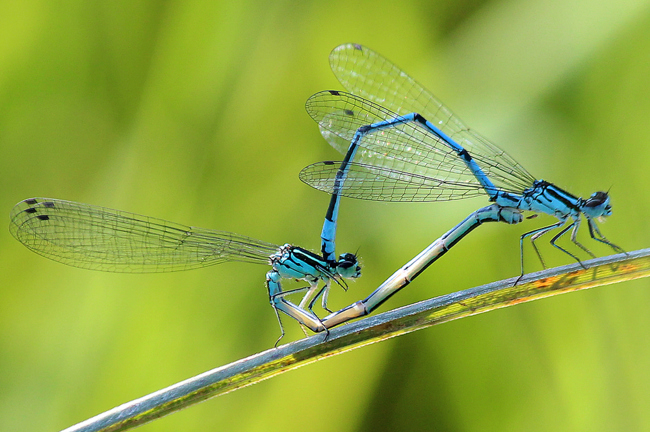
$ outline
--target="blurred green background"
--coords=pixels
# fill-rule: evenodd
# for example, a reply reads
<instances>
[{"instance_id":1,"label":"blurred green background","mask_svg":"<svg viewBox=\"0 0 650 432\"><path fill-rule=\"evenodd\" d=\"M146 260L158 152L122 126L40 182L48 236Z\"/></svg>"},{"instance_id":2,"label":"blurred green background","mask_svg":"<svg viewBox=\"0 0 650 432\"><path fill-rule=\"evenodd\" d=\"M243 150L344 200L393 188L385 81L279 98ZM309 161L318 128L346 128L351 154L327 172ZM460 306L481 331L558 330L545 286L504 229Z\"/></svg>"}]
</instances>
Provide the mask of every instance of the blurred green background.
<instances>
[{"instance_id":1,"label":"blurred green background","mask_svg":"<svg viewBox=\"0 0 650 432\"><path fill-rule=\"evenodd\" d=\"M650 2L478 0L415 2L366 1L110 2L0 2L0 213L5 227L13 204L31 196L55 197L121 209L197 226L233 231L275 243L291 242L316 250L328 196L301 184L296 174L308 163L341 157L323 140L302 106L311 93L340 87L329 70L327 55L338 43L359 42L379 51L427 86L470 125L508 151L532 173L582 196L611 188L615 213L601 229L607 237L629 251L649 246ZM457 321L335 357L207 402L141 427L141 431L290 431L306 429L332 431L434 430L439 431L601 431L650 429L649 281L640 280L535 302ZM0 238L0 430L55 431L183 379L271 347L279 331L263 285L266 267L229 263L207 269L160 275L109 274L69 268L31 253L2 229ZM330 305L339 308L365 296L389 274L487 200L479 198L460 203L396 204L343 200L337 251L360 251L365 275L345 293L334 288ZM381 310L518 274L518 235L552 220L542 217L515 227L493 223L474 232ZM542 248L549 265L567 264L571 260L544 244ZM298 325L285 318L286 342L303 337ZM599 256L611 251L589 242L586 229L580 235ZM540 269L528 248L529 271Z\"/></svg>"}]
</instances>

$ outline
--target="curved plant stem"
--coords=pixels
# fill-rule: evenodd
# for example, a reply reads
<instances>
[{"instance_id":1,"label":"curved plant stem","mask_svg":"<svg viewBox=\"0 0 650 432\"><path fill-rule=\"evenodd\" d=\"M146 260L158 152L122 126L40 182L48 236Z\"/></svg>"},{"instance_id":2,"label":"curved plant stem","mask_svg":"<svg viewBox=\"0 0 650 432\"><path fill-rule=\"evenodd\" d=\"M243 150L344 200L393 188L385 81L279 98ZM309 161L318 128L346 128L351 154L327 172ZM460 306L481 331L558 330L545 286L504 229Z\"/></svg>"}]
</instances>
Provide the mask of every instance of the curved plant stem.
<instances>
[{"instance_id":1,"label":"curved plant stem","mask_svg":"<svg viewBox=\"0 0 650 432\"><path fill-rule=\"evenodd\" d=\"M577 263L525 275L517 285L513 286L516 278L509 279L441 296L370 317L333 329L327 337L322 333L285 345L265 351L204 373L105 412L69 428L64 432L121 431L130 429L207 399L227 393L321 359L383 340L452 320L558 294L650 276L650 248L629 253L614 255L583 262L584 268Z\"/></svg>"}]
</instances>

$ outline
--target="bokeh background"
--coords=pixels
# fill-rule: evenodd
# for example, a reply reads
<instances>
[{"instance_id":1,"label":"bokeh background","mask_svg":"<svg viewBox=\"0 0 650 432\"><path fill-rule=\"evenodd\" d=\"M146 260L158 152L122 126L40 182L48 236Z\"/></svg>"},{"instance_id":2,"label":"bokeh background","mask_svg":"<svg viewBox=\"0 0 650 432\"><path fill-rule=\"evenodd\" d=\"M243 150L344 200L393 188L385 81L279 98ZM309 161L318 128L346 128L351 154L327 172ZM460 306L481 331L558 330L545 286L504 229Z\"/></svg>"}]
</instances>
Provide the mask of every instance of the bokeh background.
<instances>
[{"instance_id":1,"label":"bokeh background","mask_svg":"<svg viewBox=\"0 0 650 432\"><path fill-rule=\"evenodd\" d=\"M324 89L339 88L326 62L330 50L342 42L360 42L384 54L428 87L469 124L508 151L534 174L582 196L611 188L615 213L601 228L608 238L630 251L649 245L650 79L650 1L593 2L584 0L338 1L175 1L47 2L0 2L0 215L5 227L13 204L31 196L54 197L107 206L193 225L232 231L280 244L290 242L316 250L328 196L301 184L296 174L308 163L341 157L323 140L302 106L309 95ZM449 323L322 361L150 423L141 431L293 431L297 430L342 431L424 430L431 431L633 431L650 429L649 281L641 280L552 298ZM266 267L235 263L175 274L149 275L108 274L70 268L31 253L2 229L0 238L0 430L55 431L189 377L271 347L279 331L263 285ZM462 202L415 205L343 200L338 252L360 250L365 275L345 293L334 288L330 302L337 309L361 298L426 245L487 201L479 198ZM519 234L552 221L548 216L515 227L493 224L479 228L381 310L518 274ZM570 259L542 245L549 265L566 264ZM303 337L298 325L285 318L286 342ZM580 236L601 256L611 251L590 242L585 229ZM540 269L528 248L529 270Z\"/></svg>"}]
</instances>

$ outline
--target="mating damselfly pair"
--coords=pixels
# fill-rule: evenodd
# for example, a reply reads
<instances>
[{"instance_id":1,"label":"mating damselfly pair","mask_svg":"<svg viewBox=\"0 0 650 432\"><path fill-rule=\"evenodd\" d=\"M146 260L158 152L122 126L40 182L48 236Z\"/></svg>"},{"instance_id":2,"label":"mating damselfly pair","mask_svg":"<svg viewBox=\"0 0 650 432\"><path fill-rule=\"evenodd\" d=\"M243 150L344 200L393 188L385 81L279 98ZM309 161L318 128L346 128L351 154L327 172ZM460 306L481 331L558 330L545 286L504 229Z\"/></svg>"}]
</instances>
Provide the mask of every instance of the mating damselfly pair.
<instances>
[{"instance_id":1,"label":"mating damselfly pair","mask_svg":"<svg viewBox=\"0 0 650 432\"><path fill-rule=\"evenodd\" d=\"M32 198L17 204L11 215L11 232L24 245L43 256L76 267L115 272L162 272L197 268L228 261L242 261L272 265L265 277L269 298L279 321L279 310L317 333L347 321L368 314L411 281L473 229L485 222L521 223L524 212L545 213L558 218L556 223L524 233L520 240L521 272L523 276L523 241L528 237L541 261L535 240L554 229L560 230L549 242L579 262L578 257L555 242L569 231L572 242L589 255L594 256L576 237L583 216L586 220L591 238L623 252L601 234L594 220L611 215L610 198L606 192L596 192L586 199L579 198L546 181L535 178L503 151L467 127L427 90L382 56L361 45L345 44L334 49L330 56L331 69L347 91L323 91L309 98L305 106L327 141L345 156L342 161L316 163L302 170L299 177L310 186L332 194L321 234L321 255L290 244L278 246L233 233L185 226L162 220L91 205L47 198ZM475 211L396 272L368 297L336 312L328 311L327 298L332 281L346 288L345 278L358 278L361 272L356 254L348 253L335 257L335 238L341 196L371 200L416 202L452 200L476 196L484 193L493 204ZM286 278L306 281L309 286L283 291L280 281ZM329 315L321 319L312 309L318 297ZM297 305L288 300L287 295L305 291L302 301Z\"/></svg>"}]
</instances>

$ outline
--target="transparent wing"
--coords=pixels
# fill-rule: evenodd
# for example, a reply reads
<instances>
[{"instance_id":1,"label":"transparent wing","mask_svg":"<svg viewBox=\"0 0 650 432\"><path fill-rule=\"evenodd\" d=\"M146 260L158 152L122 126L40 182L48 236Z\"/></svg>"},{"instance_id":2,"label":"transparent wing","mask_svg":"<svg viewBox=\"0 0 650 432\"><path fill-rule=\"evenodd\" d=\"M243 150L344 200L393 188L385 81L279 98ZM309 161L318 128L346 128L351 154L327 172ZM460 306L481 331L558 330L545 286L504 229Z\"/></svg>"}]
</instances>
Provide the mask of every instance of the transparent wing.
<instances>
[{"instance_id":1,"label":"transparent wing","mask_svg":"<svg viewBox=\"0 0 650 432\"><path fill-rule=\"evenodd\" d=\"M329 56L330 66L334 74L339 81L349 92L381 105L394 112L403 115L415 112L419 113L450 135L469 128L434 96L420 84L383 56L359 44L344 44L335 48Z\"/></svg>"},{"instance_id":2,"label":"transparent wing","mask_svg":"<svg viewBox=\"0 0 650 432\"><path fill-rule=\"evenodd\" d=\"M47 198L31 198L18 203L11 212L10 230L13 236L31 250L52 260L76 267L101 271L139 273L176 271L203 267L227 261L240 261L267 264L271 255L278 250L278 246L228 232L190 227L146 216L79 203Z\"/></svg>"},{"instance_id":3,"label":"transparent wing","mask_svg":"<svg viewBox=\"0 0 650 432\"><path fill-rule=\"evenodd\" d=\"M436 180L441 187L451 184L465 184L469 188L479 188L480 184L476 177L454 150L440 138L416 123L406 123L365 135L358 143L360 148L354 158L355 162L401 172L406 172ZM359 127L394 118L397 114L380 105L349 93L334 91L324 91L311 96L306 104L307 111L318 124L325 139L340 152L346 153L353 136ZM531 186L534 180L528 175L524 175L513 166L499 163L494 161L498 156L476 152L470 153L474 159L494 184L501 190L518 193ZM471 195L463 194L459 198L464 198Z\"/></svg>"},{"instance_id":4,"label":"transparent wing","mask_svg":"<svg viewBox=\"0 0 650 432\"><path fill-rule=\"evenodd\" d=\"M348 165L348 172L342 187L338 189L338 193L346 197L379 201L423 202L430 201L440 201L460 199L483 194L480 185L458 182L444 181L407 172L353 162ZM335 182L336 174L342 162L327 161L313 164L306 167L300 172L300 179L304 182L317 189L332 194L335 190Z\"/></svg>"},{"instance_id":5,"label":"transparent wing","mask_svg":"<svg viewBox=\"0 0 650 432\"><path fill-rule=\"evenodd\" d=\"M415 112L423 116L469 152L477 160L489 162L493 172L501 172L503 184L498 184L498 180L493 179L497 185L505 188L522 190L531 185L535 178L506 153L483 137L471 130L432 94L412 78L392 63L376 52L357 44L344 44L334 49L330 55L330 65L338 80L351 93L385 108L390 112L403 115Z\"/></svg>"}]
</instances>

